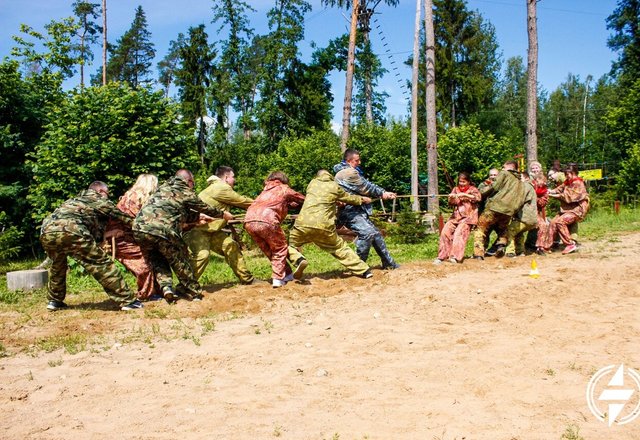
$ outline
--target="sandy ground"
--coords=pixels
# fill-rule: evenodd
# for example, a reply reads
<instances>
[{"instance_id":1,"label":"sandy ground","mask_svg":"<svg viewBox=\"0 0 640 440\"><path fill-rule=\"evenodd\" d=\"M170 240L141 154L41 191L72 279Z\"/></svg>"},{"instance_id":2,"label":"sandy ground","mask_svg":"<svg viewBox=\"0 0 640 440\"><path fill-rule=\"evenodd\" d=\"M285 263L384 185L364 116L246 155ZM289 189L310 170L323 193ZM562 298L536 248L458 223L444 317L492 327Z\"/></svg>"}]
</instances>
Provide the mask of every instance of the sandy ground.
<instances>
[{"instance_id":1,"label":"sandy ground","mask_svg":"<svg viewBox=\"0 0 640 440\"><path fill-rule=\"evenodd\" d=\"M376 271L372 281L332 274L276 290L264 286L234 287L213 292L201 303L153 304L144 311L124 313L100 307L89 313L78 309L43 315L28 325L3 326L3 344L11 349L43 335L93 329L105 336L103 343L74 355L62 351L15 354L0 360L0 438L5 439L425 439L640 439L640 418L628 424L609 427L590 413L584 396L589 378L603 366L623 363L640 371L640 233L584 244L579 254L564 256L557 254L537 258L541 277L529 278L532 257L433 266L430 262L410 263L393 272ZM215 331L197 333L204 323L202 316L212 316L217 311ZM178 322L184 327L185 337L169 337ZM561 437L576 426L581 437ZM182 319L165 317L168 308ZM126 339L147 332L154 337Z\"/></svg>"}]
</instances>

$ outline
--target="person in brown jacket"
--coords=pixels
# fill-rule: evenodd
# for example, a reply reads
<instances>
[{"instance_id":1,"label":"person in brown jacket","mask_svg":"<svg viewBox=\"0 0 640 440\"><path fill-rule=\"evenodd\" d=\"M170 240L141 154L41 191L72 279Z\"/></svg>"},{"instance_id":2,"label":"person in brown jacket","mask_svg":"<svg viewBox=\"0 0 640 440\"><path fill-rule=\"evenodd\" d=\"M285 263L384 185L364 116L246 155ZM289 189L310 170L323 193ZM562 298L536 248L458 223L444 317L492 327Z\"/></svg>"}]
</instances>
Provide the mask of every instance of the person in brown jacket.
<instances>
[{"instance_id":1,"label":"person in brown jacket","mask_svg":"<svg viewBox=\"0 0 640 440\"><path fill-rule=\"evenodd\" d=\"M578 175L578 171L576 165L569 165L565 170L566 180L560 185L553 190L548 191L548 196L559 199L561 207L560 213L551 220L544 243L544 250L549 252L557 232L561 240L566 246L561 254L568 254L577 251L578 247L569 230L569 225L582 221L586 216L590 205L589 195L583 180Z\"/></svg>"},{"instance_id":2,"label":"person in brown jacket","mask_svg":"<svg viewBox=\"0 0 640 440\"><path fill-rule=\"evenodd\" d=\"M295 208L301 206L305 199L305 196L295 191L288 186L289 180L286 174L280 171L274 171L266 179L263 191L248 208L244 220L244 228L271 262L272 268L272 286L275 288L283 286L289 281L300 278L304 269L308 264L303 257L299 257L296 262L296 269L295 274L286 260L293 249L288 246L286 237L280 225L286 217L290 207Z\"/></svg>"}]
</instances>

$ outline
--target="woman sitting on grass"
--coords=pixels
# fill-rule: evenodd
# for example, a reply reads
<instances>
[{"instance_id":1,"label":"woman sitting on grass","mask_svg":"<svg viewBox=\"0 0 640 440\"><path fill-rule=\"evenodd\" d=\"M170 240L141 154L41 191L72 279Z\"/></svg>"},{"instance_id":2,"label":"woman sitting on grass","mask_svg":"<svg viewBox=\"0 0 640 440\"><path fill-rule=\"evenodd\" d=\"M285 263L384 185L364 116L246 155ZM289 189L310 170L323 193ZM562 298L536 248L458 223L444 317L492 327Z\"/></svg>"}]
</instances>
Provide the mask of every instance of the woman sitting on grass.
<instances>
[{"instance_id":1,"label":"woman sitting on grass","mask_svg":"<svg viewBox=\"0 0 640 440\"><path fill-rule=\"evenodd\" d=\"M448 202L450 206L454 206L454 211L442 230L440 238L438 255L433 264L438 264L447 259L453 263L463 263L465 247L472 228L477 224L478 218L478 205L481 200L481 195L477 188L471 184L470 175L466 172L460 172L458 178L458 184L448 196Z\"/></svg>"}]
</instances>

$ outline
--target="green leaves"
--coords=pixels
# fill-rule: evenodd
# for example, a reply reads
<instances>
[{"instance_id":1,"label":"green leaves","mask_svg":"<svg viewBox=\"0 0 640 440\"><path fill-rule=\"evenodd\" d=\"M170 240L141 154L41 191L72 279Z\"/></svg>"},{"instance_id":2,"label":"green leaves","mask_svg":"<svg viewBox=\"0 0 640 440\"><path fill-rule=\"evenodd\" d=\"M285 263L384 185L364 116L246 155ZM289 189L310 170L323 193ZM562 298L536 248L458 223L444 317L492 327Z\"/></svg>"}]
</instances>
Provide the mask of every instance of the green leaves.
<instances>
[{"instance_id":1,"label":"green leaves","mask_svg":"<svg viewBox=\"0 0 640 440\"><path fill-rule=\"evenodd\" d=\"M197 162L190 129L180 122L177 106L164 99L160 92L153 93L145 89L133 89L123 83L113 83L103 87L89 87L82 93L73 93L59 106L52 110L51 121L30 163L33 170L35 183L31 188L28 198L34 209L35 219L40 220L55 208L58 204L87 186L94 180L104 180L111 188L111 193L116 196L122 194L133 182L138 174L145 172L157 174L160 179L167 178L180 168L192 168Z\"/></svg>"},{"instance_id":2,"label":"green leaves","mask_svg":"<svg viewBox=\"0 0 640 440\"><path fill-rule=\"evenodd\" d=\"M440 179L441 185L440 191L447 194L455 182L458 172L465 171L470 172L474 183L478 184L487 178L489 169L493 167L500 169L505 161L513 159L514 154L521 152L518 148L508 144L503 140L496 139L491 133L484 132L476 125L471 124L450 129L444 136L440 137L438 144L439 170L446 170L445 179Z\"/></svg>"}]
</instances>

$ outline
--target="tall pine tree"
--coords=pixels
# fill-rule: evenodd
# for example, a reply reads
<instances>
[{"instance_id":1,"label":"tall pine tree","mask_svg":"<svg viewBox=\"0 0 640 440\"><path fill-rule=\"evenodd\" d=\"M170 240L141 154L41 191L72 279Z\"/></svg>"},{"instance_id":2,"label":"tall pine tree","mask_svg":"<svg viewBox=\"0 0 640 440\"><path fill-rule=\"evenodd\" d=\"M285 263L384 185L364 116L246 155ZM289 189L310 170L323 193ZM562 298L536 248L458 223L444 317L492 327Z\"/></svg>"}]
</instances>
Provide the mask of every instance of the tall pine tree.
<instances>
[{"instance_id":1,"label":"tall pine tree","mask_svg":"<svg viewBox=\"0 0 640 440\"><path fill-rule=\"evenodd\" d=\"M198 151L203 164L205 160L207 137L207 122L206 124L208 94L213 68L214 53L208 42L208 36L205 30L205 26L202 24L197 27L190 27L189 32L189 38L179 49L180 68L175 71L176 85L178 86L183 118L191 124L197 124L198 142Z\"/></svg>"},{"instance_id":2,"label":"tall pine tree","mask_svg":"<svg viewBox=\"0 0 640 440\"><path fill-rule=\"evenodd\" d=\"M138 6L134 19L130 28L117 42L115 46L110 47L111 56L107 65L107 81L121 81L126 82L134 88L143 85L148 85L152 80L150 79L152 62L155 55L154 45L151 41L151 34L147 28L147 23L146 16L141 6Z\"/></svg>"}]
</instances>

